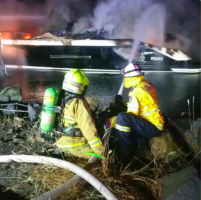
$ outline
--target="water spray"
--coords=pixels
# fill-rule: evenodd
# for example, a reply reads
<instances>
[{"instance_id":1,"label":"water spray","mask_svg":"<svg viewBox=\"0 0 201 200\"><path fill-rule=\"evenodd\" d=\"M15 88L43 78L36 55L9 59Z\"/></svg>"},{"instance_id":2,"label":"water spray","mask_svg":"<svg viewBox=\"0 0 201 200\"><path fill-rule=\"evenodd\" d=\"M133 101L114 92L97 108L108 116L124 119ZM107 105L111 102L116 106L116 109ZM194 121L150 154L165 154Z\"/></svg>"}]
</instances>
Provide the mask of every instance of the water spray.
<instances>
[{"instance_id":1,"label":"water spray","mask_svg":"<svg viewBox=\"0 0 201 200\"><path fill-rule=\"evenodd\" d=\"M119 95L121 95L122 97L124 85L124 79L123 77L122 83L119 89L118 94Z\"/></svg>"},{"instance_id":2,"label":"water spray","mask_svg":"<svg viewBox=\"0 0 201 200\"><path fill-rule=\"evenodd\" d=\"M153 5L143 14L141 18L140 23L136 28L137 30L134 36L134 40L129 58L128 63L128 64L131 63L139 45L141 40L145 34L145 31L149 29L152 23L155 22L155 24L158 24L159 34L159 39L157 44L160 46L161 45L162 45L164 38L164 18L163 11L164 13L162 6L158 5ZM118 94L121 95L123 94L124 80L124 78L120 87Z\"/></svg>"}]
</instances>

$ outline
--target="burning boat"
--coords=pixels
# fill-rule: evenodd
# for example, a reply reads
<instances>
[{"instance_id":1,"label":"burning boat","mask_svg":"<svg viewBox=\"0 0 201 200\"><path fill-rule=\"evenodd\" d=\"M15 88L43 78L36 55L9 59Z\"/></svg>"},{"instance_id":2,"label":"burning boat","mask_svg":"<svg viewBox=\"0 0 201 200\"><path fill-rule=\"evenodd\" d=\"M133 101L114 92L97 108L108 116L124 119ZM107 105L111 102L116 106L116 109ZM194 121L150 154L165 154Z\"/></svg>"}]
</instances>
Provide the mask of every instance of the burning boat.
<instances>
[{"instance_id":1,"label":"burning boat","mask_svg":"<svg viewBox=\"0 0 201 200\"><path fill-rule=\"evenodd\" d=\"M72 37L64 36L57 36L50 32L45 33L45 34L31 38L26 35L28 39L24 38L18 39L1 39L2 55L3 62L5 63L6 68L31 68L44 69L67 70L73 68L79 68L93 72L100 71L98 72L119 73L123 69L128 62L131 52L134 40L130 39L105 39L102 37L96 37L93 35L86 34L82 35L76 35ZM132 62L140 65L143 71L171 71L171 68L192 68L191 58L181 50L177 49L169 49L164 47L160 47L149 44L143 42L139 42L138 48L133 58Z\"/></svg>"}]
</instances>

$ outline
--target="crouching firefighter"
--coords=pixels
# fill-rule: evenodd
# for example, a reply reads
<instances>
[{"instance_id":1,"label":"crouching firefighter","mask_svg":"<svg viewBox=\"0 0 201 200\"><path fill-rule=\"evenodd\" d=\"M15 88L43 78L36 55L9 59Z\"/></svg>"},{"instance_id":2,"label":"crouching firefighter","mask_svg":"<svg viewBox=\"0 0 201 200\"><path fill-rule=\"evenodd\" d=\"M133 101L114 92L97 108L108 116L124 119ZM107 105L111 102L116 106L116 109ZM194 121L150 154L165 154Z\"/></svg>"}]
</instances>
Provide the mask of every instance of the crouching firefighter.
<instances>
[{"instance_id":1,"label":"crouching firefighter","mask_svg":"<svg viewBox=\"0 0 201 200\"><path fill-rule=\"evenodd\" d=\"M142 73L140 67L131 63L124 68L124 87L130 88L129 97L128 108L127 112L122 112L117 115L115 129L113 129L117 135L119 147L118 152L121 159L126 162L130 160L133 156L141 147L142 143L145 138L150 138L158 136L164 128L164 119L161 111L159 107L159 104L157 96L157 92L153 84L148 81L144 80L144 73Z\"/></svg>"},{"instance_id":2,"label":"crouching firefighter","mask_svg":"<svg viewBox=\"0 0 201 200\"><path fill-rule=\"evenodd\" d=\"M77 69L73 69L66 74L64 78L62 89L63 89L60 96L59 101L61 105L62 109L60 119L60 124L59 124L61 132L63 133L61 137L56 141L56 145L61 151L66 152L74 156L88 159L92 155L96 156L100 158L105 159L104 154L105 149L96 129L94 120L93 119L87 102L84 98L89 82L87 76L81 70Z\"/></svg>"}]
</instances>

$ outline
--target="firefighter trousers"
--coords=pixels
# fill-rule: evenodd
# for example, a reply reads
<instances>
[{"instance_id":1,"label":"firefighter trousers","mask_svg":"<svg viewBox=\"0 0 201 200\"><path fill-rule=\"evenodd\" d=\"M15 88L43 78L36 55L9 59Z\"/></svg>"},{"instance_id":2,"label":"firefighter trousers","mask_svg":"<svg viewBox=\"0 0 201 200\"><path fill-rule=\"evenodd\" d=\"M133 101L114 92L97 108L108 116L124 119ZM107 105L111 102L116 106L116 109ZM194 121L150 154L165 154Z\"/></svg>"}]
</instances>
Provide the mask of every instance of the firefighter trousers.
<instances>
[{"instance_id":1,"label":"firefighter trousers","mask_svg":"<svg viewBox=\"0 0 201 200\"><path fill-rule=\"evenodd\" d=\"M139 149L141 144L143 140L143 138L150 138L155 137L159 135L161 131L157 128L150 122L138 116L133 115L135 114L121 112L117 115L116 124L116 135L118 139L118 148L119 153L123 159L131 159L137 149Z\"/></svg>"}]
</instances>

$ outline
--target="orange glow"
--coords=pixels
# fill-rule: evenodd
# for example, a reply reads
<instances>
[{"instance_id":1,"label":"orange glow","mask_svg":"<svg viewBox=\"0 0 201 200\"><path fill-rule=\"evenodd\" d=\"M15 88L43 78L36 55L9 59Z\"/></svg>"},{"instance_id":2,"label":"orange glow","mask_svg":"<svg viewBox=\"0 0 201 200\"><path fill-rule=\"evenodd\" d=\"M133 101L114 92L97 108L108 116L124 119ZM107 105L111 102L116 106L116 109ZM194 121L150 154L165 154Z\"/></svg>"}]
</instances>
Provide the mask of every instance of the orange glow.
<instances>
[{"instance_id":1,"label":"orange glow","mask_svg":"<svg viewBox=\"0 0 201 200\"><path fill-rule=\"evenodd\" d=\"M18 52L16 48L12 46L8 45L10 46L5 46L1 45L3 46L2 52L4 57L5 56L10 58L13 57L18 56L19 53Z\"/></svg>"},{"instance_id":2,"label":"orange glow","mask_svg":"<svg viewBox=\"0 0 201 200\"><path fill-rule=\"evenodd\" d=\"M12 37L12 32L3 32L5 31L1 32L1 39L12 39L13 35Z\"/></svg>"},{"instance_id":3,"label":"orange glow","mask_svg":"<svg viewBox=\"0 0 201 200\"><path fill-rule=\"evenodd\" d=\"M23 37L23 39L30 39L31 38L31 34L24 34Z\"/></svg>"},{"instance_id":4,"label":"orange glow","mask_svg":"<svg viewBox=\"0 0 201 200\"><path fill-rule=\"evenodd\" d=\"M4 47L1 43L1 32L0 35L0 42L2 54L4 51Z\"/></svg>"}]
</instances>

